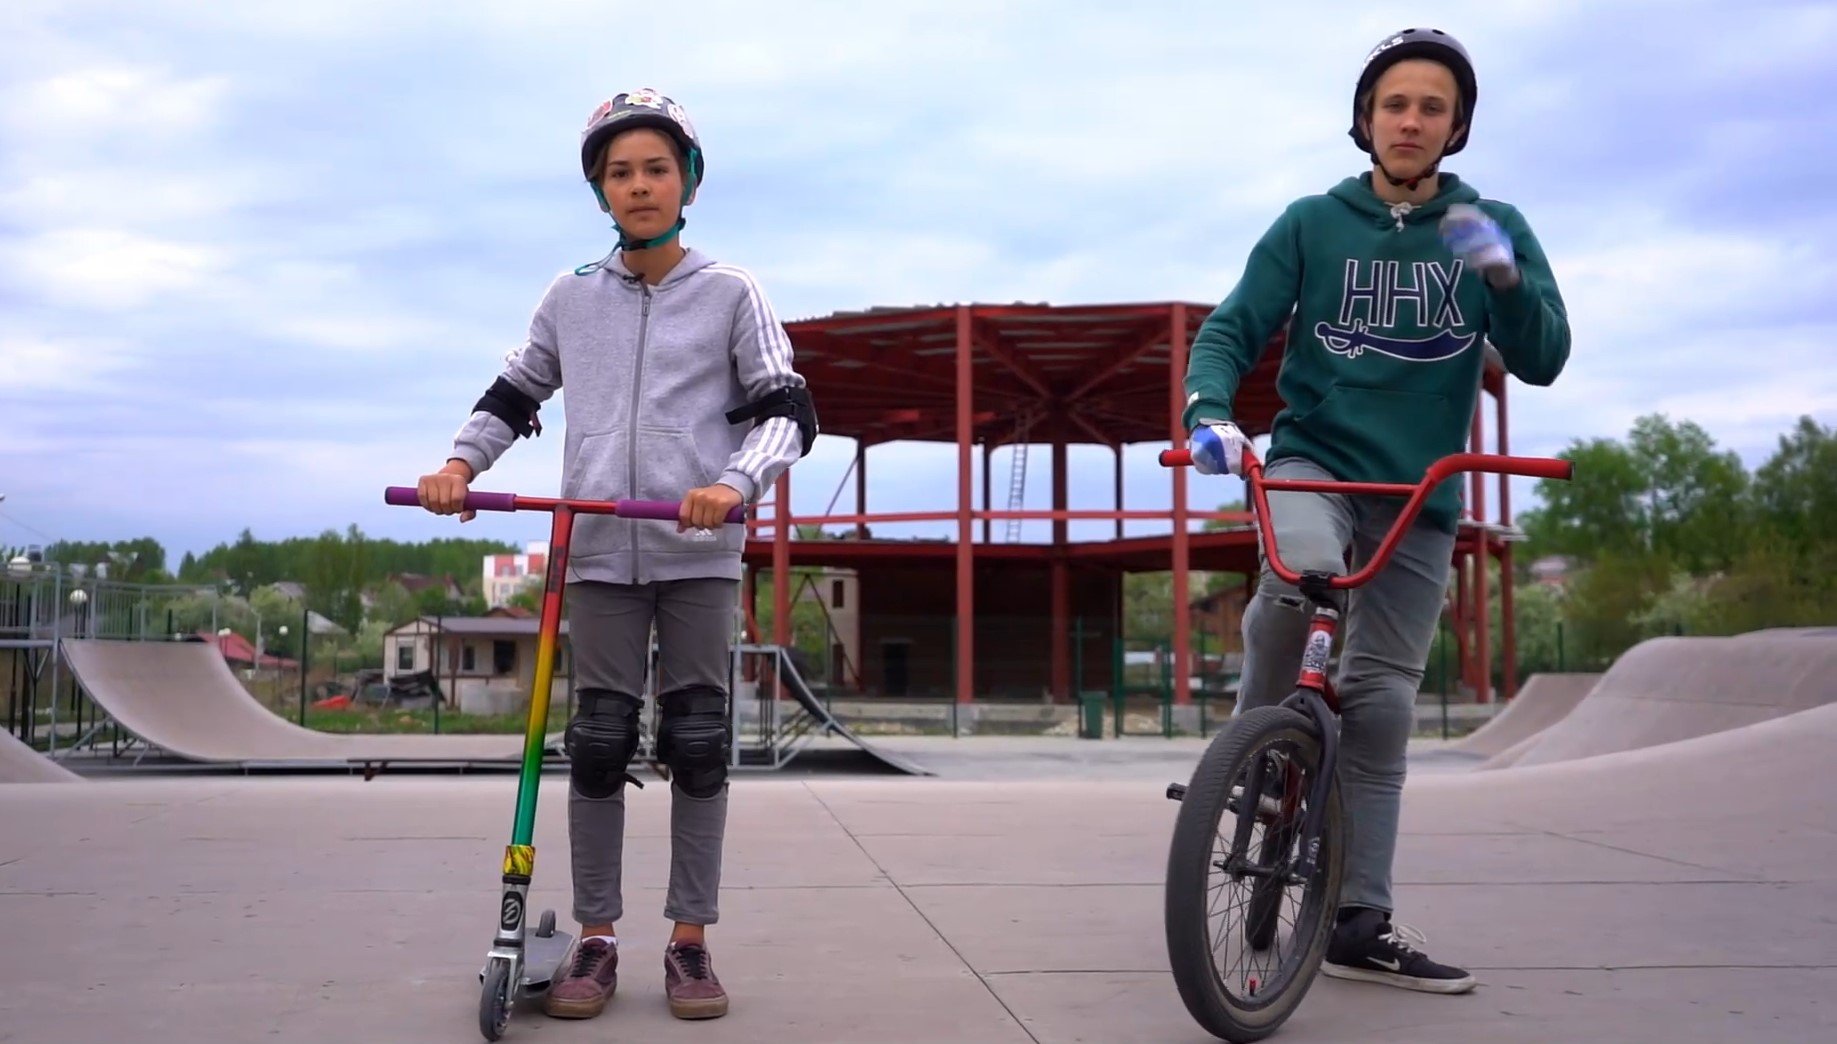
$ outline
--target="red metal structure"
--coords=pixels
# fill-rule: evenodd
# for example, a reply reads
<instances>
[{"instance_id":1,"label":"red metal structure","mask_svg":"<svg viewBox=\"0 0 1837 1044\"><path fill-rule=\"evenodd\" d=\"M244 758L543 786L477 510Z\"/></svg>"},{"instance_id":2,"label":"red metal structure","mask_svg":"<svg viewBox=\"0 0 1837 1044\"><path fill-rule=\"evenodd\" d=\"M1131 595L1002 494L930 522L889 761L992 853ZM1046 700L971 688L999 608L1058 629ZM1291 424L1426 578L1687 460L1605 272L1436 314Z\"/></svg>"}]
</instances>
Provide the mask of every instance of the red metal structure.
<instances>
[{"instance_id":1,"label":"red metal structure","mask_svg":"<svg viewBox=\"0 0 1837 1044\"><path fill-rule=\"evenodd\" d=\"M1130 510L1123 505L1124 448L1136 443L1161 448L1185 444L1179 425L1188 347L1213 306L1188 301L1105 305L963 304L839 313L785 324L801 370L813 389L825 434L855 440L853 513L797 516L789 508L793 468L751 518L746 553L750 578L768 568L773 578L773 642L790 645L790 568L803 565L852 567L859 573L864 613L878 584L881 612L907 594L916 599L947 580L955 597L947 612L954 699L968 703L980 692L979 612L1013 611L1015 590L1048 594L1038 624L1001 640L1040 643L1054 701L1072 697L1070 625L1074 612L1119 626L1122 573L1172 570L1175 701L1190 701L1188 568L1254 574L1257 567L1256 529L1249 513L1192 512L1187 506L1190 469L1158 467L1151 452L1143 459L1169 482L1172 507ZM1485 476L1471 476L1456 554L1459 580L1451 608L1464 676L1482 701L1490 699L1487 570L1474 567L1478 555L1502 566L1504 696L1515 689L1509 489L1499 476L1497 520L1487 521ZM957 463L955 502L922 512L872 513L865 497L868 447L908 441L955 443ZM1002 509L992 503L991 455L996 447L1018 442L1053 447L1050 509ZM1067 509L1067 446L1102 445L1114 452L1114 506L1106 510ZM1252 437L1267 433L1282 405L1275 384L1285 347L1280 333L1238 391L1234 416ZM1504 371L1490 352L1482 386L1496 407L1496 447L1485 447L1484 398L1473 420L1472 451L1508 453ZM954 541L871 538L870 526L902 522L954 522ZM994 542L993 523L1015 519L1051 520L1049 543ZM1113 539L1072 543L1066 535L1069 521L1115 521ZM799 526L853 526L846 539L795 540ZM1124 537L1123 520L1168 522L1171 533ZM972 496L973 453L983 451L981 504ZM1242 497L1241 481L1220 480L1218 500ZM1204 520L1223 524L1210 532L1190 528Z\"/></svg>"}]
</instances>

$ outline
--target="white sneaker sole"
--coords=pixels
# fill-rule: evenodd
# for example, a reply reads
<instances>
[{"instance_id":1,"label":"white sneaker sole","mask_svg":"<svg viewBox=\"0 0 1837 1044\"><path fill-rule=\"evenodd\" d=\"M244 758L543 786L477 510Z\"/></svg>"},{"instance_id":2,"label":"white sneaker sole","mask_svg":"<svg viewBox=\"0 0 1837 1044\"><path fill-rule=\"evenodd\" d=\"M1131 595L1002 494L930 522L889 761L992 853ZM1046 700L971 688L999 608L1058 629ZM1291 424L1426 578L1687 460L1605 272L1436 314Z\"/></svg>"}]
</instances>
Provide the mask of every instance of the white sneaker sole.
<instances>
[{"instance_id":1,"label":"white sneaker sole","mask_svg":"<svg viewBox=\"0 0 1837 1044\"><path fill-rule=\"evenodd\" d=\"M1324 975L1345 980L1370 982L1422 992L1442 994L1456 994L1468 992L1477 984L1471 975L1458 979L1428 979L1379 970L1351 967L1323 962L1320 969Z\"/></svg>"}]
</instances>

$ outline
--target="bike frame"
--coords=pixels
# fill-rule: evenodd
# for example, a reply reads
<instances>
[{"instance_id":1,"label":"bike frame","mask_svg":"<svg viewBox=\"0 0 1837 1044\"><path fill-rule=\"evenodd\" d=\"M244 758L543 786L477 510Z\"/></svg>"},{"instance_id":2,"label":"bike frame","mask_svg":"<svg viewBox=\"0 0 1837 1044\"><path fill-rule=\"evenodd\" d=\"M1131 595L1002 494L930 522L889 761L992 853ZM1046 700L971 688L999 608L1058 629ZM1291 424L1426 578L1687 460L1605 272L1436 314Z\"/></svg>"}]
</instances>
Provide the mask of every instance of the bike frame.
<instances>
[{"instance_id":1,"label":"bike frame","mask_svg":"<svg viewBox=\"0 0 1837 1044\"><path fill-rule=\"evenodd\" d=\"M489 957L510 962L512 984L521 981L526 935L527 894L534 868L533 829L559 634L572 528L578 515L601 515L669 521L679 520L681 508L678 502L630 500L617 501L532 497L506 493L469 492L462 503L464 511L537 511L551 513L550 550L546 569L538 632L537 658L525 735L511 839L504 856L499 922ZM420 506L419 493L413 487L388 487L384 502L396 506ZM744 507L734 507L724 519L728 524L744 521Z\"/></svg>"},{"instance_id":2,"label":"bike frame","mask_svg":"<svg viewBox=\"0 0 1837 1044\"><path fill-rule=\"evenodd\" d=\"M1328 790L1337 761L1339 701L1327 672L1342 613L1333 594L1363 586L1383 569L1434 489L1447 479L1461 473L1476 472L1565 480L1573 476L1573 463L1567 460L1465 452L1448 455L1434 462L1415 484L1311 480L1268 479L1254 449L1245 447L1241 468L1249 489L1265 558L1272 573L1298 588L1314 606L1296 689L1280 704L1303 713L1314 722L1320 737L1322 767L1311 784L1302 833L1303 853L1293 873L1297 880L1306 881L1316 869ZM1270 491L1407 497L1406 503L1368 563L1351 575L1292 570L1281 561L1268 502ZM1233 852L1246 848L1262 794L1262 762L1252 764L1239 811ZM1162 450L1158 461L1165 467L1192 465L1190 449ZM1293 813L1294 787L1284 787L1283 817Z\"/></svg>"}]
</instances>

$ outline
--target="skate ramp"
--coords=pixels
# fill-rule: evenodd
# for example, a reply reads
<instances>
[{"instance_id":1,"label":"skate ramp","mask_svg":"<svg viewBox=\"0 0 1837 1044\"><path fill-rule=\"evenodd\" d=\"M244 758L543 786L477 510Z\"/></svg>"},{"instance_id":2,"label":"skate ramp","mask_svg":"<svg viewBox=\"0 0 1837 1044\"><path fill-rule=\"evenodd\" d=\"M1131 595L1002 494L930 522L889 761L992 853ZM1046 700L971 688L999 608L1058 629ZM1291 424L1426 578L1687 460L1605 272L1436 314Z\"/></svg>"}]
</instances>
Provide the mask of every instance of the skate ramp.
<instances>
[{"instance_id":1,"label":"skate ramp","mask_svg":"<svg viewBox=\"0 0 1837 1044\"><path fill-rule=\"evenodd\" d=\"M1494 718L1465 738L1448 746L1450 750L1490 758L1522 745L1567 716L1595 686L1603 675L1599 673L1537 673L1528 678L1512 699Z\"/></svg>"},{"instance_id":2,"label":"skate ramp","mask_svg":"<svg viewBox=\"0 0 1837 1044\"><path fill-rule=\"evenodd\" d=\"M81 781L81 777L54 762L16 737L11 732L0 729L0 783L48 783Z\"/></svg>"},{"instance_id":3,"label":"skate ramp","mask_svg":"<svg viewBox=\"0 0 1837 1044\"><path fill-rule=\"evenodd\" d=\"M1759 632L1729 637L1663 637L1642 642L1623 654L1567 716L1517 748L1510 748L1477 767L1483 770L1528 767L1646 748L1737 729L1830 704L1837 699L1837 637L1796 630L1788 633Z\"/></svg>"},{"instance_id":4,"label":"skate ramp","mask_svg":"<svg viewBox=\"0 0 1837 1044\"><path fill-rule=\"evenodd\" d=\"M743 652L764 655L770 662L782 691L790 695L803 712L804 719L788 729L799 734L837 737L845 743L841 748L825 751L799 745L791 755L791 759L802 758L809 763L815 754L852 754L864 757L871 763L908 775L931 776L935 773L910 759L868 742L837 718L815 694L782 646L748 644L740 647Z\"/></svg>"},{"instance_id":5,"label":"skate ramp","mask_svg":"<svg viewBox=\"0 0 1837 1044\"><path fill-rule=\"evenodd\" d=\"M243 687L214 646L197 642L143 642L88 639L63 641L61 653L79 683L95 703L124 730L172 756L197 762L281 766L401 763L519 764L523 743L521 735L351 735L320 732L295 725L262 706Z\"/></svg>"}]
</instances>

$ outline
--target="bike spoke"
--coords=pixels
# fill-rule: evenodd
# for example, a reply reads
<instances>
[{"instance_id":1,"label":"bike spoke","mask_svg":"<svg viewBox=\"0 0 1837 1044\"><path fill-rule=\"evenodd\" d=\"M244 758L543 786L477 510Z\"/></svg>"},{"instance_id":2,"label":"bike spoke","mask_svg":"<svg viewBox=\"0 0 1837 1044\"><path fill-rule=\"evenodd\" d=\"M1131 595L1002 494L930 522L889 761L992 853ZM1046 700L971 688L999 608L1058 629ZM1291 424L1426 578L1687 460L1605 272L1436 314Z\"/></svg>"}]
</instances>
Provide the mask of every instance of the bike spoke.
<instances>
[{"instance_id":1,"label":"bike spoke","mask_svg":"<svg viewBox=\"0 0 1837 1044\"><path fill-rule=\"evenodd\" d=\"M1269 748L1258 752L1231 787L1240 788L1236 802L1269 802L1268 812L1259 812L1239 848L1241 818L1227 807L1214 832L1206 896L1206 930L1215 969L1226 991L1247 1001L1284 985L1293 958L1306 950L1306 941L1299 938L1306 883L1292 884L1286 880L1300 852L1296 838L1307 811L1307 771L1297 771L1292 749ZM1236 879L1224 867L1245 864L1270 870L1275 876L1244 875ZM1251 935L1269 938L1262 950L1253 947ZM1270 787L1250 787L1251 779L1269 779ZM1244 862L1233 862L1233 853L1240 853Z\"/></svg>"}]
</instances>

